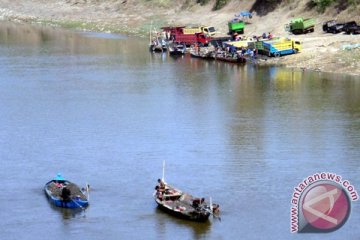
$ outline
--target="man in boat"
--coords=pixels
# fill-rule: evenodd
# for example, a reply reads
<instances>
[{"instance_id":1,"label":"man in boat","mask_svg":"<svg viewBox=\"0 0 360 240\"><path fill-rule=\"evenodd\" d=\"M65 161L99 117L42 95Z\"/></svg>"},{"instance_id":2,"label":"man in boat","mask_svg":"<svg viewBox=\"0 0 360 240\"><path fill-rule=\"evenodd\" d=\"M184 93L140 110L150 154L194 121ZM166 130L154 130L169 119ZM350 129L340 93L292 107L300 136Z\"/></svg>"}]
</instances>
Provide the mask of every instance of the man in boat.
<instances>
[{"instance_id":1,"label":"man in boat","mask_svg":"<svg viewBox=\"0 0 360 240\"><path fill-rule=\"evenodd\" d=\"M193 199L192 206L195 208L199 207L200 205L204 203L205 199L206 198L200 198L202 199L198 198L194 198L196 199Z\"/></svg>"},{"instance_id":2,"label":"man in boat","mask_svg":"<svg viewBox=\"0 0 360 240\"><path fill-rule=\"evenodd\" d=\"M62 182L58 181L59 180L54 180L54 183L57 188L62 188L63 186Z\"/></svg>"},{"instance_id":3,"label":"man in boat","mask_svg":"<svg viewBox=\"0 0 360 240\"><path fill-rule=\"evenodd\" d=\"M229 51L233 59L235 56L237 56L237 54L236 47L232 45L229 46Z\"/></svg>"},{"instance_id":4,"label":"man in boat","mask_svg":"<svg viewBox=\"0 0 360 240\"><path fill-rule=\"evenodd\" d=\"M66 202L69 202L71 200L70 195L71 197L71 193L70 188L69 190L66 186L62 188L61 195L62 200L66 205Z\"/></svg>"},{"instance_id":5,"label":"man in boat","mask_svg":"<svg viewBox=\"0 0 360 240\"><path fill-rule=\"evenodd\" d=\"M161 190L165 190L166 185L165 184L162 179L158 179L158 185L160 189Z\"/></svg>"},{"instance_id":6,"label":"man in boat","mask_svg":"<svg viewBox=\"0 0 360 240\"><path fill-rule=\"evenodd\" d=\"M158 185L155 187L156 193L156 197L160 200L162 201L163 200L163 196L164 190L161 190L159 186Z\"/></svg>"}]
</instances>

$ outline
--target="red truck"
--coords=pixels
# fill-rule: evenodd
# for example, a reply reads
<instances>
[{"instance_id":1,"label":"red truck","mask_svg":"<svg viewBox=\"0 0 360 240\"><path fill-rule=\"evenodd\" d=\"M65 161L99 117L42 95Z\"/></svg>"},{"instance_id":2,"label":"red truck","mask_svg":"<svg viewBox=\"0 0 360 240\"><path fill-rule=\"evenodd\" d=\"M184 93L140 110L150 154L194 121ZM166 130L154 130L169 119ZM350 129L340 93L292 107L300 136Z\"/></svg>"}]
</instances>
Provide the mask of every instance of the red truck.
<instances>
[{"instance_id":1,"label":"red truck","mask_svg":"<svg viewBox=\"0 0 360 240\"><path fill-rule=\"evenodd\" d=\"M207 36L203 33L188 34L184 34L183 29L186 27L163 27L161 28L169 40L171 40L176 43L182 44L183 43L187 45L188 46L192 45L196 43L204 45L208 45L208 44L212 39L211 37Z\"/></svg>"}]
</instances>

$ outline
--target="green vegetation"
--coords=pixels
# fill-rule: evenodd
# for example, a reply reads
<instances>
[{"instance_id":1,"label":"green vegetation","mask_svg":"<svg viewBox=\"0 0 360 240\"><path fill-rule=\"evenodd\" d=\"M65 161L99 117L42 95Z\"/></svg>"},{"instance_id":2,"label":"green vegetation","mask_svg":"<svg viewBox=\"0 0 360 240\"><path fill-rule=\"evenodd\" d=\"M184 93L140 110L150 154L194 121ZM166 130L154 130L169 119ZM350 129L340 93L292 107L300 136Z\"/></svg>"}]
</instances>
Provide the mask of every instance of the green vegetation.
<instances>
[{"instance_id":1,"label":"green vegetation","mask_svg":"<svg viewBox=\"0 0 360 240\"><path fill-rule=\"evenodd\" d=\"M210 1L208 0L197 0L196 2L201 4L199 5L204 5L208 3Z\"/></svg>"},{"instance_id":2,"label":"green vegetation","mask_svg":"<svg viewBox=\"0 0 360 240\"><path fill-rule=\"evenodd\" d=\"M230 0L216 0L214 7L213 5L213 10L218 10L225 6L229 1Z\"/></svg>"},{"instance_id":3,"label":"green vegetation","mask_svg":"<svg viewBox=\"0 0 360 240\"><path fill-rule=\"evenodd\" d=\"M340 10L343 10L349 7L356 7L360 2L360 0L310 0L307 5L310 9L315 8L320 13L324 13L327 8L332 5L334 5L334 7Z\"/></svg>"},{"instance_id":4,"label":"green vegetation","mask_svg":"<svg viewBox=\"0 0 360 240\"><path fill-rule=\"evenodd\" d=\"M314 7L316 8L318 12L322 13L325 12L326 8L332 4L335 0L311 0L308 4L308 5L310 8L314 8Z\"/></svg>"},{"instance_id":5,"label":"green vegetation","mask_svg":"<svg viewBox=\"0 0 360 240\"><path fill-rule=\"evenodd\" d=\"M316 9L319 13L323 13L330 5L337 9L341 11L350 7L356 9L359 3L360 5L360 0L308 0L307 7L310 9ZM288 4L296 2L295 0L256 0L252 7L251 7L250 11L256 11L260 15L265 15L270 12L275 10L278 5L283 4ZM212 10L214 11L222 9L225 6L231 1L235 0L217 0L213 1L209 0L184 0L182 3L183 8L189 7L194 4L199 4L203 6L207 4L213 4ZM174 0L143 0L143 1L152 3L160 7L168 7L172 5Z\"/></svg>"},{"instance_id":6,"label":"green vegetation","mask_svg":"<svg viewBox=\"0 0 360 240\"><path fill-rule=\"evenodd\" d=\"M218 10L225 6L230 0L216 0L214 6L213 5L213 10ZM195 1L201 5L205 5L210 1L208 0L197 0Z\"/></svg>"}]
</instances>

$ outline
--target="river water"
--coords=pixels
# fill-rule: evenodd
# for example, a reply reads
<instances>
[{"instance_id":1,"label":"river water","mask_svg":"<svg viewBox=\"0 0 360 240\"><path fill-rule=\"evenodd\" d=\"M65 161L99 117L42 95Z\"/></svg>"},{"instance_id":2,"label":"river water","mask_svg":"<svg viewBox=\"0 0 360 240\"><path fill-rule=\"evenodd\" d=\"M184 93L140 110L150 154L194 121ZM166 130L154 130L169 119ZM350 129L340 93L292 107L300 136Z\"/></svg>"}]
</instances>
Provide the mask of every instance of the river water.
<instances>
[{"instance_id":1,"label":"river water","mask_svg":"<svg viewBox=\"0 0 360 240\"><path fill-rule=\"evenodd\" d=\"M147 49L147 40L109 34L75 32L2 22L0 26L0 155L1 162L0 227L0 239L224 239L359 239L360 207L358 202L353 202L351 214L345 225L337 231L326 234L290 234L290 202L294 189L304 178L317 172L333 172L349 180L354 187L360 190L360 78L348 76L270 67L240 66L212 61L204 61L187 56L175 58L162 54L150 54ZM195 223L177 219L158 210L152 196L156 181L162 174L162 162L166 161L165 179L169 183L187 192L209 198L221 205L221 222L213 218L207 223ZM43 193L43 185L60 172L68 179L84 187L87 182L91 185L90 206L85 212L64 210L52 207Z\"/></svg>"}]
</instances>

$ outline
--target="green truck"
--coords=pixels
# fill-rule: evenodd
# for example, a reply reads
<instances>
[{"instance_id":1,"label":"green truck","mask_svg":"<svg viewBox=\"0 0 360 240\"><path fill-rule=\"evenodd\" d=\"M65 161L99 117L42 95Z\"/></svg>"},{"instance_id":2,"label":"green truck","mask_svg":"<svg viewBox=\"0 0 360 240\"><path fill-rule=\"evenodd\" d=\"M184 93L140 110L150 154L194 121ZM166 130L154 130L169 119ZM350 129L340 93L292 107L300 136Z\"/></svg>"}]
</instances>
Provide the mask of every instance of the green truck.
<instances>
[{"instance_id":1,"label":"green truck","mask_svg":"<svg viewBox=\"0 0 360 240\"><path fill-rule=\"evenodd\" d=\"M244 29L245 25L244 21L238 20L233 20L228 22L229 35L234 35L235 33L238 34L242 34L244 33Z\"/></svg>"},{"instance_id":2,"label":"green truck","mask_svg":"<svg viewBox=\"0 0 360 240\"><path fill-rule=\"evenodd\" d=\"M315 19L311 18L306 19L302 18L293 18L290 23L285 26L285 29L290 32L294 34L304 34L310 32L314 32L315 23Z\"/></svg>"}]
</instances>

